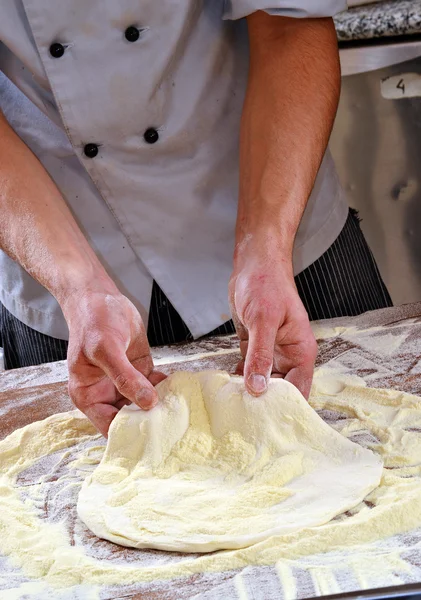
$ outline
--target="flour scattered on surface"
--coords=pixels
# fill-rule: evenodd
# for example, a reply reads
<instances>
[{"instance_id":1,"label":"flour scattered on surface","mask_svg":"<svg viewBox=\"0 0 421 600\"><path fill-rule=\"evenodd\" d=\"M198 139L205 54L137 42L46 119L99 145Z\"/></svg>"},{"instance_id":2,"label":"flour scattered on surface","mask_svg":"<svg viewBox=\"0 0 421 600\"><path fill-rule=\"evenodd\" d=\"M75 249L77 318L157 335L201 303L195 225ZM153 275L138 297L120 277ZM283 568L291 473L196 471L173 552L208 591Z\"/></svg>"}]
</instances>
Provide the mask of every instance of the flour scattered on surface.
<instances>
[{"instance_id":1,"label":"flour scattered on surface","mask_svg":"<svg viewBox=\"0 0 421 600\"><path fill-rule=\"evenodd\" d=\"M320 342L319 364L323 364L324 389L313 392L312 403L326 422L351 439L380 453L387 463L380 488L351 512L340 516L326 526L310 529L301 536L282 536L246 550L199 556L124 548L98 539L90 533L77 517L75 507L82 482L96 467L103 455L103 442L92 432L80 430L86 421L77 413L57 415L57 436L69 427L71 432L60 448L55 448L48 433L55 421L43 422L32 431L41 442L28 450L32 432L27 429L0 445L0 563L0 595L7 600L24 597L33 600L87 600L89 592L103 600L136 596L186 600L194 594L201 600L238 597L234 577L239 571L247 594L257 600L273 597L285 600L315 596L317 579L332 593L339 588L342 594L351 590L421 581L420 466L420 416L419 397L389 391L393 389L421 394L420 360L421 318L412 318L417 310L411 312L393 309L362 317L352 322L364 323L364 329L395 321L384 333L398 335L402 344L380 362L376 351L359 347L358 333L349 340L325 326L326 340ZM219 360L190 361L188 369L228 368L235 363L235 355L225 354ZM363 379L368 387L388 388L385 394L363 390L357 379L343 381L346 375ZM22 372L21 382L29 388L36 375ZM340 319L333 325L349 330ZM15 531L10 524L15 517L19 526ZM212 348L209 344L199 350L205 353ZM381 343L382 333L376 332L377 343ZM12 474L7 472L14 464L18 467ZM330 384L326 365L333 375ZM2 374L1 384L7 380L6 374ZM54 526L58 526L60 535L56 536ZM347 392L352 399L349 406Z\"/></svg>"},{"instance_id":2,"label":"flour scattered on surface","mask_svg":"<svg viewBox=\"0 0 421 600\"><path fill-rule=\"evenodd\" d=\"M328 410L339 415L334 428L351 438L357 431L369 440L366 445L381 455L386 462L382 483L364 502L347 514L323 526L272 537L249 548L205 555L175 555L171 553L127 550L98 539L82 526L75 515L75 504L82 482L95 467L101 453L97 435L88 421L78 411L60 414L16 432L0 443L1 494L0 527L0 549L24 576L61 588L82 585L101 586L106 589L112 586L177 578L196 573L218 573L251 565L272 565L281 559L298 560L303 557L337 549L341 551L350 569L358 570L356 559L367 546L382 537L412 530L421 525L421 469L419 462L421 439L416 429L421 426L420 398L387 390L372 390L366 387L346 385L337 395L314 394L311 404L318 410ZM278 562L278 572L283 570Z\"/></svg>"}]
</instances>

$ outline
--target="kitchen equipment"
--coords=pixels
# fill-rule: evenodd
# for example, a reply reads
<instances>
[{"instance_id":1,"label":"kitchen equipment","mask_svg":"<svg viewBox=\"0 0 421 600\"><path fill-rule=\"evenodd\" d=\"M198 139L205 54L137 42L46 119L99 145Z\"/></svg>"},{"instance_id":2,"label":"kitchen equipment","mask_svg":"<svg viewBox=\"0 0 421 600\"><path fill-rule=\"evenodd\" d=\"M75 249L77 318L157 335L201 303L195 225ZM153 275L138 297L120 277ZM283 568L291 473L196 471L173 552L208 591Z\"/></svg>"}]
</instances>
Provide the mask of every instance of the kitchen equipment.
<instances>
[{"instance_id":1,"label":"kitchen equipment","mask_svg":"<svg viewBox=\"0 0 421 600\"><path fill-rule=\"evenodd\" d=\"M421 584L408 584L410 585L388 587L388 588L374 590L374 589L355 592L331 595L323 597L323 600L403 600L421 600ZM314 597L303 600L316 600L316 598Z\"/></svg>"},{"instance_id":2,"label":"kitchen equipment","mask_svg":"<svg viewBox=\"0 0 421 600\"><path fill-rule=\"evenodd\" d=\"M362 228L376 258L382 275L396 304L411 302L421 299L421 54L421 39L411 38L402 42L385 43L379 39L375 44L359 45L352 44L340 50L343 73L342 91L338 113L331 139L331 149L351 206L357 209L362 219Z\"/></svg>"}]
</instances>

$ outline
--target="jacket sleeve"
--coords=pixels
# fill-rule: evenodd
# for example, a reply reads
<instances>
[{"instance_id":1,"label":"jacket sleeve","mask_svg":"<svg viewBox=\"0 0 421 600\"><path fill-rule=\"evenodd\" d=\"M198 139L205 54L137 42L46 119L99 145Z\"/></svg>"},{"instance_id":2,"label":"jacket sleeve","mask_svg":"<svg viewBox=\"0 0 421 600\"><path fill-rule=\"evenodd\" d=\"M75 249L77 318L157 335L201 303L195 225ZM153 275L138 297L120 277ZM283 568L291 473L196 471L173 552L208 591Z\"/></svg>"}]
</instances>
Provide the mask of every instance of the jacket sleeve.
<instances>
[{"instance_id":1,"label":"jacket sleeve","mask_svg":"<svg viewBox=\"0 0 421 600\"><path fill-rule=\"evenodd\" d=\"M225 0L224 5L224 19L233 20L245 17L259 10L263 10L269 14L283 16L299 18L312 18L331 17L347 8L347 0L245 0Z\"/></svg>"}]
</instances>

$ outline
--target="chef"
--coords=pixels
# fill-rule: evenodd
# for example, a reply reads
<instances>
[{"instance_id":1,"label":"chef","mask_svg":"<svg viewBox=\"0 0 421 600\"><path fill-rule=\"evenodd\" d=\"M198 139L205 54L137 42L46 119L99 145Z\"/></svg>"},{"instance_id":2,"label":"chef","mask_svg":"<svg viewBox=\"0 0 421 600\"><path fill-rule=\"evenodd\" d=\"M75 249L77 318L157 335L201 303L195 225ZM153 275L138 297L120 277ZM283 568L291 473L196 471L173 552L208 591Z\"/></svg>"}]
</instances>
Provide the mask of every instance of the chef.
<instances>
[{"instance_id":1,"label":"chef","mask_svg":"<svg viewBox=\"0 0 421 600\"><path fill-rule=\"evenodd\" d=\"M12 0L0 6L0 303L0 340L8 369L68 358L70 396L104 435L117 411L130 401L147 410L157 402L155 386L164 376L154 369L149 346L238 331L243 362L239 365L249 392L258 396L265 391L270 375L286 377L308 397L317 347L308 319L351 315L390 305L390 298L360 230L357 215L348 209L327 146L338 102L340 78L337 44L332 15L346 8L345 0L170 0Z\"/></svg>"}]
</instances>

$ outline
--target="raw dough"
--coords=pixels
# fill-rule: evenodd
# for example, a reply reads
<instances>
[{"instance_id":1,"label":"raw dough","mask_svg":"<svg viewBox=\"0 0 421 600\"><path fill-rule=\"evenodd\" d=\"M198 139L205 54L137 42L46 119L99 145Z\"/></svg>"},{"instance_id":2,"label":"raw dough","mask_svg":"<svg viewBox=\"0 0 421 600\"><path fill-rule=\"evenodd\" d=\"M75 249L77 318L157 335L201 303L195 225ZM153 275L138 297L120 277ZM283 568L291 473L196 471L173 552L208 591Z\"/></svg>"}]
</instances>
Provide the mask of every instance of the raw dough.
<instances>
[{"instance_id":1,"label":"raw dough","mask_svg":"<svg viewBox=\"0 0 421 600\"><path fill-rule=\"evenodd\" d=\"M248 548L181 557L174 553L122 550L87 533L74 512L74 504L81 484L101 460L103 453L98 434L84 415L78 411L55 414L41 421L28 424L0 441L0 550L4 576L0 586L13 588L10 595L1 588L1 597L13 599L29 596L28 585L34 598L87 599L89 593L110 597L133 593L173 595L180 599L191 595L182 583L194 581L200 591L202 580L218 595L233 596L229 571L244 569L235 579L244 584L247 594L280 597L291 600L302 594L302 585L321 573L336 584L328 589L308 590L307 595L323 595L344 592L352 588L375 588L382 585L415 582L421 579L416 559L421 539L421 398L398 390L369 388L363 379L356 377L354 363L347 361L348 366L326 367L316 370L310 403L340 433L372 449L384 459L383 475L379 486L353 509L323 525L271 537ZM406 350L413 344L413 355L417 357L417 336L407 336ZM254 569L265 565L264 571Z\"/></svg>"},{"instance_id":2,"label":"raw dough","mask_svg":"<svg viewBox=\"0 0 421 600\"><path fill-rule=\"evenodd\" d=\"M281 379L271 380L267 394L259 399L247 394L242 378L215 371L198 373L177 372L157 386L161 403L148 413L131 406L123 408L113 422L106 451L97 469L84 481L78 500L78 515L96 535L125 546L199 552L246 547L271 536L289 533L323 524L360 503L380 482L383 462L373 452L351 442L324 423L293 385Z\"/></svg>"}]
</instances>

